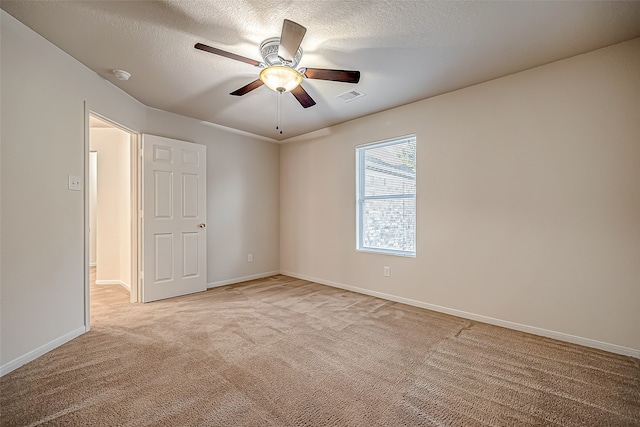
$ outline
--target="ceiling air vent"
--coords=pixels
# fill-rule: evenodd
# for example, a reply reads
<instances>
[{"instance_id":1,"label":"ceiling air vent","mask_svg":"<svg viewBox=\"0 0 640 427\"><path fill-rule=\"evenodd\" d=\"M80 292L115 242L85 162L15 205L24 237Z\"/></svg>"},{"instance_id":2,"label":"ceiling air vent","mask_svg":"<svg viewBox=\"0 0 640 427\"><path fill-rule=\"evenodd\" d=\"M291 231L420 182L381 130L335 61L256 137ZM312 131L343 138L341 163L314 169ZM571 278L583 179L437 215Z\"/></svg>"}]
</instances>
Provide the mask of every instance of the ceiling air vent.
<instances>
[{"instance_id":1,"label":"ceiling air vent","mask_svg":"<svg viewBox=\"0 0 640 427\"><path fill-rule=\"evenodd\" d=\"M362 92L356 89L354 89L341 94L336 97L337 98L342 100L345 102L349 102L355 99L365 96L365 93Z\"/></svg>"}]
</instances>

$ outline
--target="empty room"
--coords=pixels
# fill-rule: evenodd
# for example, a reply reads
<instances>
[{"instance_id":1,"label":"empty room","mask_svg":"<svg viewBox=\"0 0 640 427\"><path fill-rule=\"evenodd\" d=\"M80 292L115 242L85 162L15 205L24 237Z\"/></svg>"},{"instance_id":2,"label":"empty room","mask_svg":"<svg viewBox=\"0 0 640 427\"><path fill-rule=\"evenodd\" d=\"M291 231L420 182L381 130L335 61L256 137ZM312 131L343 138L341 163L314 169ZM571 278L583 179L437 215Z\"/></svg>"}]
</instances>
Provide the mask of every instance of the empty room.
<instances>
[{"instance_id":1,"label":"empty room","mask_svg":"<svg viewBox=\"0 0 640 427\"><path fill-rule=\"evenodd\" d=\"M131 426L640 426L640 1L486 1L355 0L33 1L3 0L0 4L0 426Z\"/></svg>"}]
</instances>

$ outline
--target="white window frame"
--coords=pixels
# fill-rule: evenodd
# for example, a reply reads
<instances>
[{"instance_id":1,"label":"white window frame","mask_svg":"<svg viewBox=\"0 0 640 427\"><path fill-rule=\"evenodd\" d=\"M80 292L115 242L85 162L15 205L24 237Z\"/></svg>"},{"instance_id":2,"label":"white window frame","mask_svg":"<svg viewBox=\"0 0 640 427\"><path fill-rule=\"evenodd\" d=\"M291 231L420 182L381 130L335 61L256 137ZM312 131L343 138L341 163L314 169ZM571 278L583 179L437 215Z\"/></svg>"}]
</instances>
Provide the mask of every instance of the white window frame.
<instances>
[{"instance_id":1,"label":"white window frame","mask_svg":"<svg viewBox=\"0 0 640 427\"><path fill-rule=\"evenodd\" d=\"M417 206L414 220L415 224L413 237L414 247L414 251L405 251L396 249L368 247L363 245L363 218L364 202L367 200L376 200L410 198L416 199L416 194L409 195L405 194L400 194L381 196L366 196L364 158L367 150L378 148L385 146L406 143L412 141L417 142L417 141L416 134L404 136L376 142L359 145L355 147L356 167L356 250L362 252L369 252L399 256L416 257L417 219ZM416 153L417 151L417 143L416 144Z\"/></svg>"}]
</instances>

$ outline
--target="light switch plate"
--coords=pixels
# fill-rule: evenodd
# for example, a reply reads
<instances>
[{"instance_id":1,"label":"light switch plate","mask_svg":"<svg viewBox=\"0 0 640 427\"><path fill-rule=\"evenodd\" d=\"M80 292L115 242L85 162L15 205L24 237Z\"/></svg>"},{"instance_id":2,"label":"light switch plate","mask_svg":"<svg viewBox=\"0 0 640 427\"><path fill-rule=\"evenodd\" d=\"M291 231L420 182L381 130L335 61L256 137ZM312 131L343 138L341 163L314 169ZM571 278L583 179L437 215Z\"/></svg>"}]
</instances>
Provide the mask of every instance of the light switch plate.
<instances>
[{"instance_id":1,"label":"light switch plate","mask_svg":"<svg viewBox=\"0 0 640 427\"><path fill-rule=\"evenodd\" d=\"M68 175L68 189L70 190L77 191L81 191L82 189L82 178L79 176Z\"/></svg>"}]
</instances>

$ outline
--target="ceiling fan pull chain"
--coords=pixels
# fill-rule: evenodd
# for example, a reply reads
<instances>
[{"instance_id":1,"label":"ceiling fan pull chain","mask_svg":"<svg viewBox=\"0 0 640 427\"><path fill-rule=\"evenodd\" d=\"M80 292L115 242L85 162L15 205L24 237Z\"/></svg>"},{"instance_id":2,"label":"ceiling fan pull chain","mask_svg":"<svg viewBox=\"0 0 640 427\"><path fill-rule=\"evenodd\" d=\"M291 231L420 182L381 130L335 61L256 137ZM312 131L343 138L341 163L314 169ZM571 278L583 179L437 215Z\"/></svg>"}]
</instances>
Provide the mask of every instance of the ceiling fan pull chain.
<instances>
[{"instance_id":1,"label":"ceiling fan pull chain","mask_svg":"<svg viewBox=\"0 0 640 427\"><path fill-rule=\"evenodd\" d=\"M279 130L279 134L283 134L281 123L282 113L282 91L278 91L277 94L277 121L276 130Z\"/></svg>"}]
</instances>

